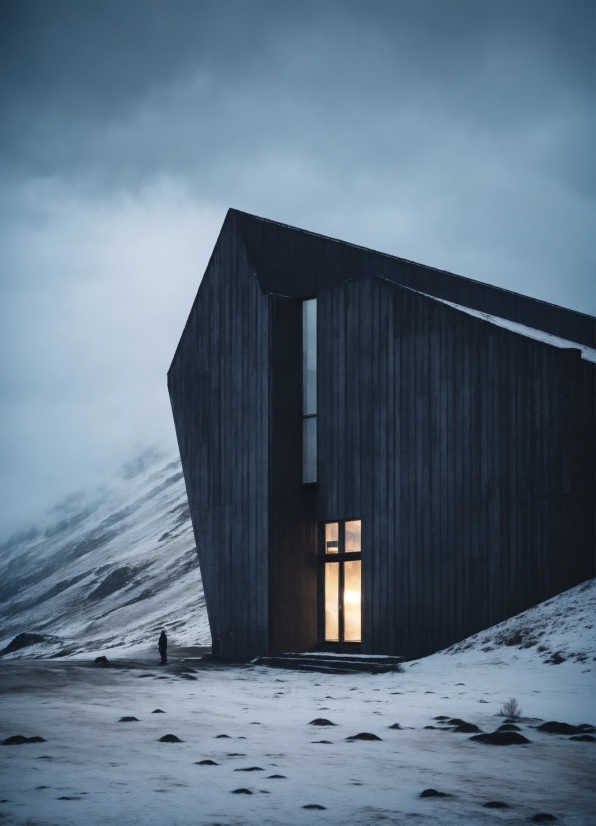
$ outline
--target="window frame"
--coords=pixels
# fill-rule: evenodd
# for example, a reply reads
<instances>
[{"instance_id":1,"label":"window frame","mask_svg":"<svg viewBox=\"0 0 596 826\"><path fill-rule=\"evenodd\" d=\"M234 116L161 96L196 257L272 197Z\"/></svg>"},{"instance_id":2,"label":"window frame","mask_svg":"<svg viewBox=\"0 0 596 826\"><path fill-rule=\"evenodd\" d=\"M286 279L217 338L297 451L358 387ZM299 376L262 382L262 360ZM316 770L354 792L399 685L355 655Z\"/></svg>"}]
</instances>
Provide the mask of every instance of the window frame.
<instances>
[{"instance_id":1,"label":"window frame","mask_svg":"<svg viewBox=\"0 0 596 826\"><path fill-rule=\"evenodd\" d=\"M361 561L361 578L362 576L362 521L360 517L349 517L344 519L329 520L318 524L318 530L319 596L319 643L328 646L360 646L362 638L362 583L360 597L360 641L345 641L344 603L345 579L344 562L353 561ZM338 640L326 640L325 635L325 567L326 563L339 563L339 569L338 626ZM361 526L360 541L360 551L345 551L345 523L359 520ZM338 544L337 551L332 553L326 553L326 524L338 523Z\"/></svg>"},{"instance_id":2,"label":"window frame","mask_svg":"<svg viewBox=\"0 0 596 826\"><path fill-rule=\"evenodd\" d=\"M318 476L318 424L317 420L318 404L318 302L317 295L302 299L302 414L301 419L302 425L302 485L309 485L316 484ZM307 302L314 302L314 357L315 363L314 404L310 406L308 396L308 332L306 324ZM314 420L314 441L310 444L306 436L309 431L308 420ZM310 469L309 458L309 447L314 450L314 467L311 474L306 472Z\"/></svg>"}]
</instances>

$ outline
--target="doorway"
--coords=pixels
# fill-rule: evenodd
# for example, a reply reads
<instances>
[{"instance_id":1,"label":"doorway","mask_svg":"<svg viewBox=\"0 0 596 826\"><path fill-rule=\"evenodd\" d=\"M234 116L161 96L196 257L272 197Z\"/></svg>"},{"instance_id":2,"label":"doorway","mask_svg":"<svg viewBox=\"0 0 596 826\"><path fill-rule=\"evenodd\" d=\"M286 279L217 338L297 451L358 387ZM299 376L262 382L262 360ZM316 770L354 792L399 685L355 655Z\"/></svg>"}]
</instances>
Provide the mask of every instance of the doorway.
<instances>
[{"instance_id":1,"label":"doorway","mask_svg":"<svg viewBox=\"0 0 596 826\"><path fill-rule=\"evenodd\" d=\"M359 644L361 640L361 520L351 519L325 523L321 526L321 586L319 592L321 596L322 606L320 628L320 639L326 644Z\"/></svg>"}]
</instances>

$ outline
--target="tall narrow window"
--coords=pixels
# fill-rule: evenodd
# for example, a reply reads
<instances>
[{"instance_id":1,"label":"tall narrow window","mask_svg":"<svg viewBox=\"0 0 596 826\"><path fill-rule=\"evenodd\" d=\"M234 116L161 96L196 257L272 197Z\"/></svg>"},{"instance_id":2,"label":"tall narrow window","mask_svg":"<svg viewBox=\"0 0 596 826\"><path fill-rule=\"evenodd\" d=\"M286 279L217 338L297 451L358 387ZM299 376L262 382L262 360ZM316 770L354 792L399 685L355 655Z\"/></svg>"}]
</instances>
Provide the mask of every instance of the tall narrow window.
<instances>
[{"instance_id":1,"label":"tall narrow window","mask_svg":"<svg viewBox=\"0 0 596 826\"><path fill-rule=\"evenodd\" d=\"M350 642L357 643L361 641L361 520L346 520L324 524L322 534L322 566L324 601L324 642Z\"/></svg>"},{"instance_id":2,"label":"tall narrow window","mask_svg":"<svg viewBox=\"0 0 596 826\"><path fill-rule=\"evenodd\" d=\"M317 437L316 417L317 413L317 299L311 299L303 301L303 463L303 483L316 482L316 475L317 453L316 449Z\"/></svg>"}]
</instances>

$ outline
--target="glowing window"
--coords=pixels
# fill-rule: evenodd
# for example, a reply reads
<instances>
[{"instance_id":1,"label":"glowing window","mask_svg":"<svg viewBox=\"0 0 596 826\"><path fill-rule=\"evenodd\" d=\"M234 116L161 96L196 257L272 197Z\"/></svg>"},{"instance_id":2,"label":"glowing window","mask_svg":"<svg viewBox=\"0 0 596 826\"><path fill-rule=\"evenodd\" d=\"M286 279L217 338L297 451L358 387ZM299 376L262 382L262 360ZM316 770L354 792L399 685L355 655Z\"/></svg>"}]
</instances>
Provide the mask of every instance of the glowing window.
<instances>
[{"instance_id":1,"label":"glowing window","mask_svg":"<svg viewBox=\"0 0 596 826\"><path fill-rule=\"evenodd\" d=\"M322 568L324 600L324 641L329 642L352 642L357 643L361 641L362 592L361 581L361 520L344 520L324 523Z\"/></svg>"}]
</instances>

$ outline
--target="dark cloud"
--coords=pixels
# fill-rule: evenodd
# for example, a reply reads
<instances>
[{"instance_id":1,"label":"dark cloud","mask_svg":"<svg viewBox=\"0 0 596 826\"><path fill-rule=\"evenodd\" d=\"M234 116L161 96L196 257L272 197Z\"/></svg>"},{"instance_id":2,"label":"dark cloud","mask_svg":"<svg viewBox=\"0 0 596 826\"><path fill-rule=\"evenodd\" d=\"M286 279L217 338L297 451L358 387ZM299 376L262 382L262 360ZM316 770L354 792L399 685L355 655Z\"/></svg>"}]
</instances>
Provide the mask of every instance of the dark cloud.
<instances>
[{"instance_id":1,"label":"dark cloud","mask_svg":"<svg viewBox=\"0 0 596 826\"><path fill-rule=\"evenodd\" d=\"M377 248L589 312L596 311L594 288L594 4L540 0L360 0L277 0L63 1L16 0L0 3L0 319L4 364L0 374L2 483L11 488L0 509L0 533L68 491L110 469L146 443L174 444L165 388L165 372L226 208L232 206Z\"/></svg>"},{"instance_id":2,"label":"dark cloud","mask_svg":"<svg viewBox=\"0 0 596 826\"><path fill-rule=\"evenodd\" d=\"M134 140L114 139L113 152L103 156L97 146L108 124L124 130L139 107L173 105L177 87L187 88L189 96L184 100L202 126L185 140L197 150L221 146L222 137L247 147L284 140L308 150L329 135L361 150L364 137L374 140L380 114L412 105L437 112L474 130L503 134L551 115L565 102L587 120L592 113L594 42L592 4L541 0L451 2L424 0L378 2L258 2L165 2L95 0L45 3L18 0L5 4L0 56L6 126L3 149L7 155L37 174L107 167L116 175L127 175L132 165L139 174L152 174L156 162L175 171L186 167L188 152L179 157L154 133L138 156Z\"/></svg>"}]
</instances>

